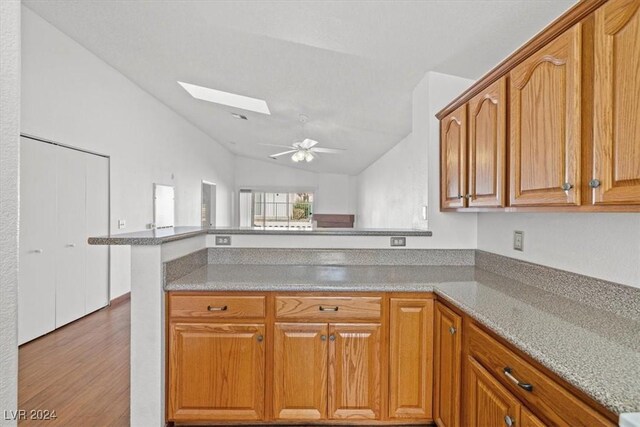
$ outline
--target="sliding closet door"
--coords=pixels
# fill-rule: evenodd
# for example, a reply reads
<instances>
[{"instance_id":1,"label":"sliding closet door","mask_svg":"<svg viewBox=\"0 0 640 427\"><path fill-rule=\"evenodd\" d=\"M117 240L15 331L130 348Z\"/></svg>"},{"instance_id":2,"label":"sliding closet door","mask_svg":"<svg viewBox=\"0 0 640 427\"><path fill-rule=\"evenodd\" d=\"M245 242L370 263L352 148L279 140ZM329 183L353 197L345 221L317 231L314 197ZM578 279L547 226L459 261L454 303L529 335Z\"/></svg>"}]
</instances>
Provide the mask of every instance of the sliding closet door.
<instances>
[{"instance_id":1,"label":"sliding closet door","mask_svg":"<svg viewBox=\"0 0 640 427\"><path fill-rule=\"evenodd\" d=\"M57 229L56 250L57 254L56 277L56 328L83 316L86 312L85 305L86 288L85 290L86 224L85 199L86 195L85 174L86 164L85 159L86 153L70 149L57 148Z\"/></svg>"},{"instance_id":2,"label":"sliding closet door","mask_svg":"<svg viewBox=\"0 0 640 427\"><path fill-rule=\"evenodd\" d=\"M86 236L100 236L109 234L109 159L100 156L85 154L86 178ZM109 301L109 246L88 245L86 237L83 243L86 249L85 290L86 314L108 305Z\"/></svg>"},{"instance_id":3,"label":"sliding closet door","mask_svg":"<svg viewBox=\"0 0 640 427\"><path fill-rule=\"evenodd\" d=\"M56 230L56 146L21 137L20 198L19 274L18 291L18 344L24 343L53 330L56 324L55 312Z\"/></svg>"}]
</instances>

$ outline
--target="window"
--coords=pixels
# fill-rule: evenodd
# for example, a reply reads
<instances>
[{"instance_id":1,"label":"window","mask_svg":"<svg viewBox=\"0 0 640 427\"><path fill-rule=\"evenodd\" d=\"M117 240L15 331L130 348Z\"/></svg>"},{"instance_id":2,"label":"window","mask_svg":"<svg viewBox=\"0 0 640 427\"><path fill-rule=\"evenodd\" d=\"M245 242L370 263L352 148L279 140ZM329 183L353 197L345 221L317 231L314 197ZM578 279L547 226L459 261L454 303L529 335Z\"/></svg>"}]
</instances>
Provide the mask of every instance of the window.
<instances>
[{"instance_id":1,"label":"window","mask_svg":"<svg viewBox=\"0 0 640 427\"><path fill-rule=\"evenodd\" d=\"M312 228L313 198L313 193L307 192L272 192L261 191L257 192L251 192L251 213L247 212L248 203L240 203L240 210L241 226L247 226L247 219L251 218L251 226L268 229L279 228L304 229ZM247 195L247 190L241 190L241 197Z\"/></svg>"}]
</instances>

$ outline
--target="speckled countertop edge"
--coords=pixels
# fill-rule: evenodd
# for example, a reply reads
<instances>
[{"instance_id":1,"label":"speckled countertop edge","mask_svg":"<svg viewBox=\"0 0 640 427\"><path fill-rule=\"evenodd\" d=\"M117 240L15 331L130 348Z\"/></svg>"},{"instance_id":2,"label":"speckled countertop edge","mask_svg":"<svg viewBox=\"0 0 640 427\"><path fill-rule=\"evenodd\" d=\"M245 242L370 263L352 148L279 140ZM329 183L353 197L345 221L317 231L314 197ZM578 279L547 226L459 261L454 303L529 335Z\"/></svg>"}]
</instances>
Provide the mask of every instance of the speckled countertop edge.
<instances>
[{"instance_id":1,"label":"speckled countertop edge","mask_svg":"<svg viewBox=\"0 0 640 427\"><path fill-rule=\"evenodd\" d=\"M386 236L427 237L433 236L431 231L414 229L325 229L301 230L256 229L234 228L212 228L190 227L185 226L168 229L149 230L105 236L89 237L87 242L91 245L158 245L199 235L276 235L299 236Z\"/></svg>"}]
</instances>

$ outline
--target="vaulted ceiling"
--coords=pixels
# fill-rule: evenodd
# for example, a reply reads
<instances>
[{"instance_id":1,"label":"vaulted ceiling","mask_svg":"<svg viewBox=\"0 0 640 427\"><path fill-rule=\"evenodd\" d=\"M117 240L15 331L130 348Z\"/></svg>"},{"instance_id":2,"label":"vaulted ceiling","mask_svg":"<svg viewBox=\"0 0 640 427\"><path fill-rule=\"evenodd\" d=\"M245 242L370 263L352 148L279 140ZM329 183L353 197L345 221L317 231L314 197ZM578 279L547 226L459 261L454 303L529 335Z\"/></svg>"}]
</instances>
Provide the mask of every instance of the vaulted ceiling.
<instances>
[{"instance_id":1,"label":"vaulted ceiling","mask_svg":"<svg viewBox=\"0 0 640 427\"><path fill-rule=\"evenodd\" d=\"M426 72L431 70L477 79L573 4L575 0L323 1L48 1L25 0L24 4L236 154L320 172L357 174L387 151L411 131L411 106L412 90ZM272 114L267 116L193 99L176 81L181 81L266 100ZM274 161L267 158L275 149L258 145L263 143L288 145L305 137L320 141L321 146L347 149L343 154L323 156L311 163L293 164L286 155ZM310 117L303 132L298 121L300 113ZM231 111L248 116L247 121L232 118Z\"/></svg>"}]
</instances>

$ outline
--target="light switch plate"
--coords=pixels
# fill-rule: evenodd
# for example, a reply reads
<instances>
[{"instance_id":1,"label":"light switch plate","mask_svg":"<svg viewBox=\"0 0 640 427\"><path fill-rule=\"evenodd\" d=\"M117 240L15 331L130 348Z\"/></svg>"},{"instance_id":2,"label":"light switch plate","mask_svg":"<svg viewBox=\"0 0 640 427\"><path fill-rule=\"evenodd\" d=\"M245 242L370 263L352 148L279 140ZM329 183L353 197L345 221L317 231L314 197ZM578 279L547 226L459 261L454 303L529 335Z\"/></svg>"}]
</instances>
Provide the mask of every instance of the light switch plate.
<instances>
[{"instance_id":1,"label":"light switch plate","mask_svg":"<svg viewBox=\"0 0 640 427\"><path fill-rule=\"evenodd\" d=\"M220 236L216 235L215 238L215 245L219 246L221 245L226 246L230 246L231 244L231 236Z\"/></svg>"},{"instance_id":2,"label":"light switch plate","mask_svg":"<svg viewBox=\"0 0 640 427\"><path fill-rule=\"evenodd\" d=\"M393 247L402 247L406 246L406 237L391 237L390 240L390 246Z\"/></svg>"},{"instance_id":3,"label":"light switch plate","mask_svg":"<svg viewBox=\"0 0 640 427\"><path fill-rule=\"evenodd\" d=\"M522 231L514 231L513 248L514 250L523 251L524 236L524 232Z\"/></svg>"}]
</instances>

